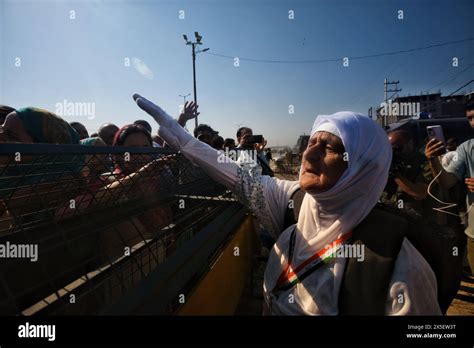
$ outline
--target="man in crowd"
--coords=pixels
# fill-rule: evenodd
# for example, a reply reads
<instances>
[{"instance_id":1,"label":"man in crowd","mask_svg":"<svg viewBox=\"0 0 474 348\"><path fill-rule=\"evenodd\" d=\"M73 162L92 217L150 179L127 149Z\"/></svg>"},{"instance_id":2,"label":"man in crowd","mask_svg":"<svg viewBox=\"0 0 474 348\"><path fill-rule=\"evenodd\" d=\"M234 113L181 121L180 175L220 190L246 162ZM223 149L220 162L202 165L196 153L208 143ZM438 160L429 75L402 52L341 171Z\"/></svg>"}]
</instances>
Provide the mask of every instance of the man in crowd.
<instances>
[{"instance_id":1,"label":"man in crowd","mask_svg":"<svg viewBox=\"0 0 474 348\"><path fill-rule=\"evenodd\" d=\"M86 128L82 123L78 122L71 122L70 125L73 129L74 128L79 135L81 141L82 140L90 137Z\"/></svg>"},{"instance_id":2,"label":"man in crowd","mask_svg":"<svg viewBox=\"0 0 474 348\"><path fill-rule=\"evenodd\" d=\"M444 188L449 189L456 185L457 182L463 182L468 190L467 197L467 213L461 214L467 237L467 252L470 269L470 276L472 277L474 273L474 211L473 207L474 203L474 139L471 138L458 146L456 150L456 154L447 167L443 168L439 158L445 153L445 145L440 141L436 139L432 139L426 144L425 153L427 158L433 175L438 176L437 180ZM470 101L466 106L466 116L471 126L474 130L474 102Z\"/></svg>"},{"instance_id":3,"label":"man in crowd","mask_svg":"<svg viewBox=\"0 0 474 348\"><path fill-rule=\"evenodd\" d=\"M227 149L228 151L232 150L236 147L235 140L231 138L226 138L224 141L224 149Z\"/></svg>"},{"instance_id":4,"label":"man in crowd","mask_svg":"<svg viewBox=\"0 0 474 348\"><path fill-rule=\"evenodd\" d=\"M256 143L253 134L253 130L248 127L240 127L237 131L236 135L238 144L236 148L237 150L256 151L258 164L262 167L262 174L264 175L275 176L269 165L265 157L262 153L266 144L266 142L263 138L261 143Z\"/></svg>"},{"instance_id":5,"label":"man in crowd","mask_svg":"<svg viewBox=\"0 0 474 348\"><path fill-rule=\"evenodd\" d=\"M107 124L104 124L100 127L98 132L99 136L107 145L112 146L115 134L119 131L119 129L116 125L109 123L105 123Z\"/></svg>"},{"instance_id":6,"label":"man in crowd","mask_svg":"<svg viewBox=\"0 0 474 348\"><path fill-rule=\"evenodd\" d=\"M212 147L214 147L215 140L217 136L217 132L211 127L209 125L203 124L199 124L194 130L194 137Z\"/></svg>"},{"instance_id":7,"label":"man in crowd","mask_svg":"<svg viewBox=\"0 0 474 348\"><path fill-rule=\"evenodd\" d=\"M267 161L269 164L272 159L272 153L270 148L267 148L265 152L265 156L267 160Z\"/></svg>"},{"instance_id":8,"label":"man in crowd","mask_svg":"<svg viewBox=\"0 0 474 348\"><path fill-rule=\"evenodd\" d=\"M223 150L224 148L224 139L221 135L220 137L217 133L216 139L215 137L214 145L213 147L218 150Z\"/></svg>"},{"instance_id":9,"label":"man in crowd","mask_svg":"<svg viewBox=\"0 0 474 348\"><path fill-rule=\"evenodd\" d=\"M6 116L12 112L16 111L15 109L9 106L4 105L0 105L0 125L4 123Z\"/></svg>"},{"instance_id":10,"label":"man in crowd","mask_svg":"<svg viewBox=\"0 0 474 348\"><path fill-rule=\"evenodd\" d=\"M137 120L133 123L140 126L141 126L147 130L151 135L152 133L152 126L147 121L143 120Z\"/></svg>"},{"instance_id":11,"label":"man in crowd","mask_svg":"<svg viewBox=\"0 0 474 348\"><path fill-rule=\"evenodd\" d=\"M410 133L404 130L396 130L389 133L388 137L392 148L393 154L392 165L389 174L388 182L385 190L386 198L390 201L394 202L399 207L413 209L421 215L423 215L423 201L427 196L427 190L429 182L432 179L426 159L421 153L417 151Z\"/></svg>"},{"instance_id":12,"label":"man in crowd","mask_svg":"<svg viewBox=\"0 0 474 348\"><path fill-rule=\"evenodd\" d=\"M200 124L193 130L194 137L212 147L215 147L218 134L213 128L206 124ZM182 127L186 129L186 125L187 121L192 119L196 117L200 114L197 110L198 110L198 105L192 101L190 102L186 102L182 111L179 116L177 121Z\"/></svg>"}]
</instances>

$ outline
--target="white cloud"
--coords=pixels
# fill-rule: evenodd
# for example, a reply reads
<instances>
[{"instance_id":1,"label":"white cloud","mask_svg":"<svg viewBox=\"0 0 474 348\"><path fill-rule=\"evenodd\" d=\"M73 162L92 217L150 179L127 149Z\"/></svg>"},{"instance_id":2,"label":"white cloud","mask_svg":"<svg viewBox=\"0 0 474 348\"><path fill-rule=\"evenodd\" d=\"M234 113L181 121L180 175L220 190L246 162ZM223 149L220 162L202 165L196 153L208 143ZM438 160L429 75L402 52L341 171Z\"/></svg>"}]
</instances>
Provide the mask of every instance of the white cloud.
<instances>
[{"instance_id":1,"label":"white cloud","mask_svg":"<svg viewBox=\"0 0 474 348\"><path fill-rule=\"evenodd\" d=\"M132 64L136 71L140 74L146 78L151 80L154 78L154 74L152 70L141 60L139 58L133 57L132 60Z\"/></svg>"}]
</instances>

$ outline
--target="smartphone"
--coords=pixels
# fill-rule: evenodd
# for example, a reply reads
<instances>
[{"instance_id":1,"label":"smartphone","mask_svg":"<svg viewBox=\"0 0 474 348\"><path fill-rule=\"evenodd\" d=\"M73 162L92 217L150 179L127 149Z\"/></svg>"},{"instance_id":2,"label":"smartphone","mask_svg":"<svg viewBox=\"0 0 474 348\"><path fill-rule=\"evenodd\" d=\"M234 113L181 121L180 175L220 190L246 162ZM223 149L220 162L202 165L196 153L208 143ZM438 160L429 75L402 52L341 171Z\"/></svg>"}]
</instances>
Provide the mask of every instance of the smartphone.
<instances>
[{"instance_id":1,"label":"smartphone","mask_svg":"<svg viewBox=\"0 0 474 348\"><path fill-rule=\"evenodd\" d=\"M429 140L430 139L436 139L444 143L445 143L445 140L443 130L441 126L442 125L435 125L431 126L427 126L426 128Z\"/></svg>"},{"instance_id":2,"label":"smartphone","mask_svg":"<svg viewBox=\"0 0 474 348\"><path fill-rule=\"evenodd\" d=\"M253 135L250 139L249 143L256 144L258 144L263 142L263 136L261 135Z\"/></svg>"}]
</instances>

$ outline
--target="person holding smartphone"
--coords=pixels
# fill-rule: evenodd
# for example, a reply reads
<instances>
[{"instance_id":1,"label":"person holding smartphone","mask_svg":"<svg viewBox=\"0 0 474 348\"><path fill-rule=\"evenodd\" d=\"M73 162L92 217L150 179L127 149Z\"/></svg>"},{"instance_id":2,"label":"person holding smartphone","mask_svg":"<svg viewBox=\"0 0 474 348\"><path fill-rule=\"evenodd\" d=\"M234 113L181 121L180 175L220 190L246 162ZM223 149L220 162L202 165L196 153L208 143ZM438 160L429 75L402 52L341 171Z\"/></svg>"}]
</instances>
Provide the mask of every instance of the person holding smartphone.
<instances>
[{"instance_id":1,"label":"person holding smartphone","mask_svg":"<svg viewBox=\"0 0 474 348\"><path fill-rule=\"evenodd\" d=\"M258 162L262 169L262 174L265 175L274 176L273 170L271 169L269 164L266 158L263 153L263 151L266 145L266 140L260 135L253 135L253 129L246 127L240 127L237 131L236 135L238 144L235 150L256 151L256 158Z\"/></svg>"},{"instance_id":2,"label":"person holding smartphone","mask_svg":"<svg viewBox=\"0 0 474 348\"><path fill-rule=\"evenodd\" d=\"M445 153L445 144L438 139L432 138L427 144L425 150L425 154L428 159L432 173L435 177L439 174L437 181L445 188L451 188L459 181L464 182L468 191L466 199L468 213L467 218L463 221L465 225L465 233L467 236L467 249L469 265L471 270L471 278L474 274L474 209L471 208L474 203L474 139L469 139L457 147L455 155L447 167L443 168L439 157ZM474 101L470 100L467 104L465 109L467 118L471 126L474 130Z\"/></svg>"}]
</instances>

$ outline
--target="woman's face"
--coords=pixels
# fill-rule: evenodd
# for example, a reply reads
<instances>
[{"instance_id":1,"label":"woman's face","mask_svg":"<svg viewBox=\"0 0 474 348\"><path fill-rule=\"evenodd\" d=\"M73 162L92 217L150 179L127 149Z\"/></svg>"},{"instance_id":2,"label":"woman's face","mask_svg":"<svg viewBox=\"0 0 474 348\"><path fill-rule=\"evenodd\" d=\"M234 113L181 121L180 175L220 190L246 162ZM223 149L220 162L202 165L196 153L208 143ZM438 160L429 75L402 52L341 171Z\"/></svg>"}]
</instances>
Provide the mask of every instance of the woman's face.
<instances>
[{"instance_id":1,"label":"woman's face","mask_svg":"<svg viewBox=\"0 0 474 348\"><path fill-rule=\"evenodd\" d=\"M344 159L344 154L345 150L341 139L333 134L326 132L316 132L310 139L308 146L302 157L302 167L299 182L302 190L311 194L324 192L332 188L337 182L347 168L347 163Z\"/></svg>"},{"instance_id":2,"label":"woman's face","mask_svg":"<svg viewBox=\"0 0 474 348\"><path fill-rule=\"evenodd\" d=\"M130 161L125 162L125 167L128 172L136 171L152 160L151 156L144 154L132 154L130 157ZM128 147L148 147L152 146L148 138L145 134L136 132L138 133L133 133L127 136L124 142L123 146Z\"/></svg>"},{"instance_id":3,"label":"woman's face","mask_svg":"<svg viewBox=\"0 0 474 348\"><path fill-rule=\"evenodd\" d=\"M0 125L0 143L33 143L33 139L25 129L22 122L15 112L11 112L6 118L3 124L4 125Z\"/></svg>"}]
</instances>

